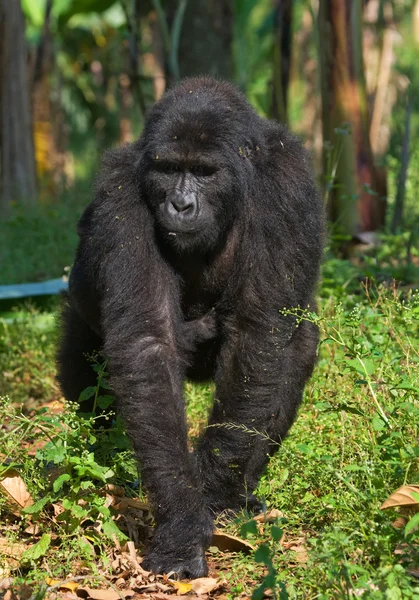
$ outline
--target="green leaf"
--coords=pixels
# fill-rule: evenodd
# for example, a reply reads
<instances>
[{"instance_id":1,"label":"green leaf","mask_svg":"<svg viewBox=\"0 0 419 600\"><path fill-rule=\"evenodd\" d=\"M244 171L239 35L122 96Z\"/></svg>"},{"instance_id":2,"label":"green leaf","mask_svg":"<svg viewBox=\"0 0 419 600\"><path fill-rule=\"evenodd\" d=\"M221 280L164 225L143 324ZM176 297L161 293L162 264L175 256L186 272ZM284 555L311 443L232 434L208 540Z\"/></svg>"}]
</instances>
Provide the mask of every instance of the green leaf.
<instances>
[{"instance_id":1,"label":"green leaf","mask_svg":"<svg viewBox=\"0 0 419 600\"><path fill-rule=\"evenodd\" d=\"M23 11L28 20L34 25L38 27L42 26L44 21L46 0L21 0L21 3Z\"/></svg>"},{"instance_id":2,"label":"green leaf","mask_svg":"<svg viewBox=\"0 0 419 600\"><path fill-rule=\"evenodd\" d=\"M339 404L337 408L342 411L361 416L365 416L364 412L358 408L352 405L346 404L342 403L344 404Z\"/></svg>"},{"instance_id":3,"label":"green leaf","mask_svg":"<svg viewBox=\"0 0 419 600\"><path fill-rule=\"evenodd\" d=\"M52 501L51 500L50 496L45 496L47 497L42 498L30 506L27 507L22 509L22 512L26 514L36 514L40 513L45 506L47 504Z\"/></svg>"},{"instance_id":4,"label":"green leaf","mask_svg":"<svg viewBox=\"0 0 419 600\"><path fill-rule=\"evenodd\" d=\"M376 368L376 363L372 360L368 358L364 358L366 359L362 359L362 363L357 359L348 359L346 362L350 369L354 370L362 375L369 374L367 375L372 375Z\"/></svg>"},{"instance_id":5,"label":"green leaf","mask_svg":"<svg viewBox=\"0 0 419 600\"><path fill-rule=\"evenodd\" d=\"M35 544L29 547L22 555L22 561L25 562L35 560L45 555L49 548L51 541L51 534L43 534L40 540Z\"/></svg>"},{"instance_id":6,"label":"green leaf","mask_svg":"<svg viewBox=\"0 0 419 600\"><path fill-rule=\"evenodd\" d=\"M78 537L77 542L81 551L82 552L84 556L86 556L90 558L94 558L95 555L94 550L92 545L86 538L82 537Z\"/></svg>"},{"instance_id":7,"label":"green leaf","mask_svg":"<svg viewBox=\"0 0 419 600\"><path fill-rule=\"evenodd\" d=\"M248 521L242 525L240 531L240 535L244 538L245 538L250 534L256 535L258 534L257 523L254 519Z\"/></svg>"},{"instance_id":8,"label":"green leaf","mask_svg":"<svg viewBox=\"0 0 419 600\"><path fill-rule=\"evenodd\" d=\"M405 535L407 535L412 532L412 530L419 526L419 513L416 513L409 521L406 525L404 531Z\"/></svg>"},{"instance_id":9,"label":"green leaf","mask_svg":"<svg viewBox=\"0 0 419 600\"><path fill-rule=\"evenodd\" d=\"M70 480L70 475L66 473L65 473L61 475L54 481L53 485L53 489L55 493L61 490L65 482Z\"/></svg>"},{"instance_id":10,"label":"green leaf","mask_svg":"<svg viewBox=\"0 0 419 600\"><path fill-rule=\"evenodd\" d=\"M50 463L59 464L63 462L66 457L67 451L63 445L61 440L57 440L56 443L50 442L41 450L37 451L36 456L38 459L43 461L46 463Z\"/></svg>"},{"instance_id":11,"label":"green leaf","mask_svg":"<svg viewBox=\"0 0 419 600\"><path fill-rule=\"evenodd\" d=\"M80 520L88 516L89 514L89 510L82 507L75 503L73 503L70 509L70 510L72 514L75 518Z\"/></svg>"},{"instance_id":12,"label":"green leaf","mask_svg":"<svg viewBox=\"0 0 419 600\"><path fill-rule=\"evenodd\" d=\"M115 535L120 541L124 541L129 539L116 525L113 520L105 520L102 525L102 529L105 536L112 540Z\"/></svg>"},{"instance_id":13,"label":"green leaf","mask_svg":"<svg viewBox=\"0 0 419 600\"><path fill-rule=\"evenodd\" d=\"M283 535L283 530L279 527L275 525L272 525L271 530L272 537L274 541L279 542L281 539Z\"/></svg>"},{"instance_id":14,"label":"green leaf","mask_svg":"<svg viewBox=\"0 0 419 600\"><path fill-rule=\"evenodd\" d=\"M98 396L97 401L97 406L102 409L105 409L109 407L115 401L115 397L112 395L101 395L103 396Z\"/></svg>"},{"instance_id":15,"label":"green leaf","mask_svg":"<svg viewBox=\"0 0 419 600\"><path fill-rule=\"evenodd\" d=\"M80 393L80 395L78 401L83 402L89 399L95 395L96 391L96 386L91 386L86 388Z\"/></svg>"},{"instance_id":16,"label":"green leaf","mask_svg":"<svg viewBox=\"0 0 419 600\"><path fill-rule=\"evenodd\" d=\"M254 558L255 558L256 563L257 562L264 564L265 566L269 566L272 562L271 555L269 547L265 544L263 544L256 550Z\"/></svg>"},{"instance_id":17,"label":"green leaf","mask_svg":"<svg viewBox=\"0 0 419 600\"><path fill-rule=\"evenodd\" d=\"M252 594L252 600L263 600L264 596L265 588L266 590L264 583L262 583L259 587L254 590Z\"/></svg>"},{"instance_id":18,"label":"green leaf","mask_svg":"<svg viewBox=\"0 0 419 600\"><path fill-rule=\"evenodd\" d=\"M386 428L386 423L377 415L373 417L372 423L373 429L376 431L381 431Z\"/></svg>"}]
</instances>

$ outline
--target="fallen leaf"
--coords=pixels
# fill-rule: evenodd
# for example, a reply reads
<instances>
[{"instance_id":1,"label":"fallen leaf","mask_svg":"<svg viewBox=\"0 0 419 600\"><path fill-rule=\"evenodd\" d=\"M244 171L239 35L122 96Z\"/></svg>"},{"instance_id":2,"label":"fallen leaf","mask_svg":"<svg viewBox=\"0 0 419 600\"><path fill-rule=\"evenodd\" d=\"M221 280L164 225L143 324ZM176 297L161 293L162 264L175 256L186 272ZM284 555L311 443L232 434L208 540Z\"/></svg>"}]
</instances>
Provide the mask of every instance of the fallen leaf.
<instances>
[{"instance_id":1,"label":"fallen leaf","mask_svg":"<svg viewBox=\"0 0 419 600\"><path fill-rule=\"evenodd\" d=\"M8 469L2 476L0 479L0 491L6 498L6 502L10 507L14 515L19 515L22 509L27 507L33 504L33 500L26 487L25 483L19 474L15 469Z\"/></svg>"},{"instance_id":2,"label":"fallen leaf","mask_svg":"<svg viewBox=\"0 0 419 600\"><path fill-rule=\"evenodd\" d=\"M220 550L225 551L238 552L242 552L249 553L254 551L255 547L249 542L238 537L227 534L217 528L214 532L211 544L211 546L216 546Z\"/></svg>"},{"instance_id":3,"label":"fallen leaf","mask_svg":"<svg viewBox=\"0 0 419 600\"><path fill-rule=\"evenodd\" d=\"M3 578L5 579L0 579L0 590L5 590L11 587L11 586L13 582L13 578Z\"/></svg>"},{"instance_id":4,"label":"fallen leaf","mask_svg":"<svg viewBox=\"0 0 419 600\"><path fill-rule=\"evenodd\" d=\"M79 584L76 582L62 580L58 580L50 578L46 578L46 583L50 586L57 586L57 589L62 590L68 590L72 592L73 592L77 589Z\"/></svg>"},{"instance_id":5,"label":"fallen leaf","mask_svg":"<svg viewBox=\"0 0 419 600\"><path fill-rule=\"evenodd\" d=\"M12 542L4 538L0 538L0 556L4 559L4 564L0 564L0 578L7 578L12 575L12 571L16 570L20 565L20 559L22 555L26 549L26 545L20 543Z\"/></svg>"},{"instance_id":6,"label":"fallen leaf","mask_svg":"<svg viewBox=\"0 0 419 600\"><path fill-rule=\"evenodd\" d=\"M35 523L31 523L25 528L24 532L28 534L33 536L37 536L40 532L40 528L39 524Z\"/></svg>"},{"instance_id":7,"label":"fallen leaf","mask_svg":"<svg viewBox=\"0 0 419 600\"><path fill-rule=\"evenodd\" d=\"M419 485L404 485L397 490L387 498L383 504L381 505L380 509L384 510L389 508L402 507L415 507L419 511L419 502L412 497L412 492L418 494L419 492Z\"/></svg>"},{"instance_id":8,"label":"fallen leaf","mask_svg":"<svg viewBox=\"0 0 419 600\"><path fill-rule=\"evenodd\" d=\"M261 513L253 517L254 520L261 523L267 523L274 522L278 519L283 517L284 516L282 512L277 509L271 509L270 511Z\"/></svg>"},{"instance_id":9,"label":"fallen leaf","mask_svg":"<svg viewBox=\"0 0 419 600\"><path fill-rule=\"evenodd\" d=\"M192 590L192 584L190 583L179 581L172 580L168 580L168 583L176 589L178 593L178 595L184 595L188 593Z\"/></svg>"},{"instance_id":10,"label":"fallen leaf","mask_svg":"<svg viewBox=\"0 0 419 600\"><path fill-rule=\"evenodd\" d=\"M397 529L400 529L405 527L408 521L408 519L406 516L402 516L400 515L393 521L392 526Z\"/></svg>"},{"instance_id":11,"label":"fallen leaf","mask_svg":"<svg viewBox=\"0 0 419 600\"><path fill-rule=\"evenodd\" d=\"M214 578L208 577L205 577L192 580L191 583L192 590L198 595L208 594L213 590L219 586L219 580Z\"/></svg>"},{"instance_id":12,"label":"fallen leaf","mask_svg":"<svg viewBox=\"0 0 419 600\"><path fill-rule=\"evenodd\" d=\"M296 559L298 563L303 564L307 562L308 556L306 547L303 545L295 544L297 545L290 545L288 549L292 550L296 555Z\"/></svg>"},{"instance_id":13,"label":"fallen leaf","mask_svg":"<svg viewBox=\"0 0 419 600\"><path fill-rule=\"evenodd\" d=\"M131 590L117 590L112 588L102 589L94 589L87 587L81 587L77 589L77 596L84 598L89 598L93 600L121 600L121 597L126 598L130 597L135 596L135 592Z\"/></svg>"},{"instance_id":14,"label":"fallen leaf","mask_svg":"<svg viewBox=\"0 0 419 600\"><path fill-rule=\"evenodd\" d=\"M27 547L26 545L21 543L13 542L4 538L0 538L0 553L12 558L19 559Z\"/></svg>"},{"instance_id":15,"label":"fallen leaf","mask_svg":"<svg viewBox=\"0 0 419 600\"><path fill-rule=\"evenodd\" d=\"M112 500L111 504L116 511L123 512L128 508L146 511L150 511L151 509L150 505L135 498L121 497L115 495L111 496Z\"/></svg>"}]
</instances>

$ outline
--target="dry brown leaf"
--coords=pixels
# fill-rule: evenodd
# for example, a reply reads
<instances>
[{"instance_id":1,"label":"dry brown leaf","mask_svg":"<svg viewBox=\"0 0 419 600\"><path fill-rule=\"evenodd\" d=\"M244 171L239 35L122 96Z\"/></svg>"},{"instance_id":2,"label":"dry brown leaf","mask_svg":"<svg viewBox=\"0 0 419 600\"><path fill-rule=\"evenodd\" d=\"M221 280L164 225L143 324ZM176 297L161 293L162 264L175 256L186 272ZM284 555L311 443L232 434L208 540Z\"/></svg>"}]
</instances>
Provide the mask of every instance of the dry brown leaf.
<instances>
[{"instance_id":1,"label":"dry brown leaf","mask_svg":"<svg viewBox=\"0 0 419 600\"><path fill-rule=\"evenodd\" d=\"M30 523L24 530L24 532L28 534L33 536L37 536L40 532L41 528L40 528L39 524L35 523Z\"/></svg>"},{"instance_id":2,"label":"dry brown leaf","mask_svg":"<svg viewBox=\"0 0 419 600\"><path fill-rule=\"evenodd\" d=\"M7 590L4 596L3 600L30 600L31 597L33 597L33 591L31 587L24 583L12 589Z\"/></svg>"},{"instance_id":3,"label":"dry brown leaf","mask_svg":"<svg viewBox=\"0 0 419 600\"><path fill-rule=\"evenodd\" d=\"M2 558L0 566L0 578L9 578L20 565L20 558L27 547L23 544L10 541L4 538L0 538L0 557Z\"/></svg>"},{"instance_id":4,"label":"dry brown leaf","mask_svg":"<svg viewBox=\"0 0 419 600\"><path fill-rule=\"evenodd\" d=\"M125 492L124 487L113 484L107 484L104 489L108 492L115 496L123 497L125 496Z\"/></svg>"},{"instance_id":5,"label":"dry brown leaf","mask_svg":"<svg viewBox=\"0 0 419 600\"><path fill-rule=\"evenodd\" d=\"M177 597L176 595L170 595L160 592L152 592L150 596L146 595L147 599L149 597L156 600L168 600L173 599ZM186 600L205 600L205 596L188 595Z\"/></svg>"},{"instance_id":6,"label":"dry brown leaf","mask_svg":"<svg viewBox=\"0 0 419 600\"><path fill-rule=\"evenodd\" d=\"M204 578L199 578L191 581L192 590L198 595L208 594L219 586L219 580L215 578L209 577L202 577Z\"/></svg>"},{"instance_id":7,"label":"dry brown leaf","mask_svg":"<svg viewBox=\"0 0 419 600\"><path fill-rule=\"evenodd\" d=\"M77 589L77 596L85 598L89 598L93 600L121 600L121 598L127 598L135 596L135 592L131 590L117 590L112 588L102 589L94 589L87 587L81 587Z\"/></svg>"},{"instance_id":8,"label":"dry brown leaf","mask_svg":"<svg viewBox=\"0 0 419 600\"><path fill-rule=\"evenodd\" d=\"M283 513L277 509L271 509L271 510L265 513L261 513L253 517L254 520L260 523L267 523L274 522L278 519L283 517Z\"/></svg>"},{"instance_id":9,"label":"dry brown leaf","mask_svg":"<svg viewBox=\"0 0 419 600\"><path fill-rule=\"evenodd\" d=\"M27 507L33 504L33 500L26 487L25 483L19 474L15 469L8 469L0 479L0 492L6 497L6 501L14 514L19 515L22 509Z\"/></svg>"},{"instance_id":10,"label":"dry brown leaf","mask_svg":"<svg viewBox=\"0 0 419 600\"><path fill-rule=\"evenodd\" d=\"M52 507L54 512L54 516L57 517L65 511L64 507L60 504L56 503L52 503Z\"/></svg>"},{"instance_id":11,"label":"dry brown leaf","mask_svg":"<svg viewBox=\"0 0 419 600\"><path fill-rule=\"evenodd\" d=\"M391 508L400 507L415 507L419 511L419 502L413 498L412 493L419 493L419 485L404 485L397 490L387 498L380 508L382 510Z\"/></svg>"},{"instance_id":12,"label":"dry brown leaf","mask_svg":"<svg viewBox=\"0 0 419 600\"><path fill-rule=\"evenodd\" d=\"M302 545L292 545L288 548L296 554L296 559L298 563L303 564L307 562L308 556L306 547Z\"/></svg>"},{"instance_id":13,"label":"dry brown leaf","mask_svg":"<svg viewBox=\"0 0 419 600\"><path fill-rule=\"evenodd\" d=\"M112 501L111 503L114 509L122 512L128 508L131 508L139 510L147 511L151 511L150 505L137 499L133 498L114 496L112 496Z\"/></svg>"},{"instance_id":14,"label":"dry brown leaf","mask_svg":"<svg viewBox=\"0 0 419 600\"><path fill-rule=\"evenodd\" d=\"M211 544L211 546L216 546L219 550L223 551L238 552L242 552L249 553L254 551L255 547L249 542L238 537L227 534L217 528L214 532Z\"/></svg>"},{"instance_id":15,"label":"dry brown leaf","mask_svg":"<svg viewBox=\"0 0 419 600\"><path fill-rule=\"evenodd\" d=\"M405 527L408 521L408 518L405 516L400 515L393 521L392 526L397 529L401 529Z\"/></svg>"},{"instance_id":16,"label":"dry brown leaf","mask_svg":"<svg viewBox=\"0 0 419 600\"><path fill-rule=\"evenodd\" d=\"M13 578L3 578L5 579L0 579L0 590L5 590L11 587L11 586L13 582Z\"/></svg>"}]
</instances>

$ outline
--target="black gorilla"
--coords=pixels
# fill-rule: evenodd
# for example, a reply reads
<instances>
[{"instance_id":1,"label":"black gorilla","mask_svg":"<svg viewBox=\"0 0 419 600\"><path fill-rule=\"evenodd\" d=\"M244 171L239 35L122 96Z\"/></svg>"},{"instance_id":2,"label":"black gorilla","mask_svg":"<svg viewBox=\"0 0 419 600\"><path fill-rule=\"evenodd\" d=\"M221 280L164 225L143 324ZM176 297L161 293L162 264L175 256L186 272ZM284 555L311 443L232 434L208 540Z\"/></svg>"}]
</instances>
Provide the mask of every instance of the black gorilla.
<instances>
[{"instance_id":1,"label":"black gorilla","mask_svg":"<svg viewBox=\"0 0 419 600\"><path fill-rule=\"evenodd\" d=\"M181 576L198 577L207 574L205 551L212 539L213 511L258 507L252 493L268 460L290 428L315 361L318 333L313 325L286 315L282 309L313 306L313 292L318 278L323 236L323 207L315 188L310 162L300 143L282 125L259 118L235 86L208 78L189 78L167 93L151 110L143 135L137 142L107 153L96 186L96 195L79 222L80 241L69 285L69 295L63 311L63 333L58 357L60 381L64 395L75 402L84 388L95 383L86 355L99 348L108 357L112 387L142 468L143 477L153 503L157 527L143 567L156 572L176 571ZM194 453L188 451L182 383L186 377L196 380L215 379L217 389L210 424Z\"/></svg>"}]
</instances>

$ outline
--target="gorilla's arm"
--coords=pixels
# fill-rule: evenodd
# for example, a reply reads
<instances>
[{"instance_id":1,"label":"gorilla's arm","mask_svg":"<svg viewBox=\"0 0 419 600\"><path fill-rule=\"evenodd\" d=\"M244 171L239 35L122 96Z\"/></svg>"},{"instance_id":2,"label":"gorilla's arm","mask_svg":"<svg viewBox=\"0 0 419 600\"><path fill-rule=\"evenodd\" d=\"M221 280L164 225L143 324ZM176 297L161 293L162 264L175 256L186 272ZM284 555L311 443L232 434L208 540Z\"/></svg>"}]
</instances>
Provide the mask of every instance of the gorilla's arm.
<instances>
[{"instance_id":1,"label":"gorilla's arm","mask_svg":"<svg viewBox=\"0 0 419 600\"><path fill-rule=\"evenodd\" d=\"M255 158L251 192L254 200L247 208L248 224L237 263L241 268L232 275L238 283L233 313L224 323L224 344L218 361L216 399L208 428L199 446L197 454L209 504L213 509L238 508L255 502L251 494L269 458L284 438L293 422L302 399L304 386L315 364L318 335L316 326L304 320L298 326L295 318L284 313L283 309L315 307L313 303L314 286L317 280L322 247L323 215L322 201L316 191L308 158L298 141L279 125L267 123L265 144Z\"/></svg>"},{"instance_id":2,"label":"gorilla's arm","mask_svg":"<svg viewBox=\"0 0 419 600\"><path fill-rule=\"evenodd\" d=\"M276 317L276 328L267 321L261 322L260 327L232 331L222 351L219 370L216 376L216 399L208 427L197 451L199 465L205 484L205 493L211 508L216 511L241 508L256 509L257 505L252 494L271 454L276 451L292 424L302 397L303 387L314 366L318 336L316 327L306 321L297 326L288 319Z\"/></svg>"},{"instance_id":3,"label":"gorilla's arm","mask_svg":"<svg viewBox=\"0 0 419 600\"><path fill-rule=\"evenodd\" d=\"M182 324L179 306L179 291L175 276L159 254L153 238L154 228L148 209L139 197L129 156L126 149L110 154L108 169L98 188L96 198L82 224L77 273L85 273L85 287L80 282L73 286L73 291L94 287L94 294L87 295L99 297L104 354L108 357L112 388L116 396L118 409L124 419L142 470L144 482L151 496L157 526L151 549L144 563L145 567L158 572L178 571L182 576L198 577L206 573L204 550L209 544L212 533L212 520L205 506L196 467L187 447L187 431L182 394L184 369L179 350ZM74 296L73 301L80 307L83 298ZM92 310L80 308L86 315ZM123 163L123 169L118 169L118 161Z\"/></svg>"}]
</instances>

